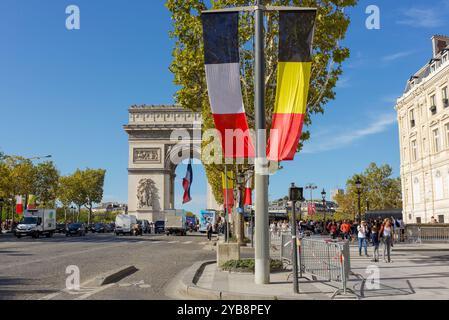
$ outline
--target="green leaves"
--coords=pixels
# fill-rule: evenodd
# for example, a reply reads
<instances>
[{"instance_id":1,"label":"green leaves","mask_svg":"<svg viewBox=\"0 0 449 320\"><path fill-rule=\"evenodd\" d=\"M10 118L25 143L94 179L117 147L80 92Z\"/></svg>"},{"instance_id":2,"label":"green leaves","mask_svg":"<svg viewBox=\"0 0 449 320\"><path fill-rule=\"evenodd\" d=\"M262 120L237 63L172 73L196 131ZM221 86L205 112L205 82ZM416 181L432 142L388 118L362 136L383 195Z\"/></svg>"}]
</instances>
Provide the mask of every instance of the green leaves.
<instances>
[{"instance_id":1,"label":"green leaves","mask_svg":"<svg viewBox=\"0 0 449 320\"><path fill-rule=\"evenodd\" d=\"M381 210L402 208L402 195L400 178L391 178L393 172L392 167L386 164L379 167L376 163L371 163L365 171L348 179L347 184L347 189L345 194L338 194L335 199L339 206L339 211L353 216L358 213L358 198L357 189L355 183L358 176L362 180L361 198L361 208L362 214L367 211L369 205L369 210Z\"/></svg>"}]
</instances>

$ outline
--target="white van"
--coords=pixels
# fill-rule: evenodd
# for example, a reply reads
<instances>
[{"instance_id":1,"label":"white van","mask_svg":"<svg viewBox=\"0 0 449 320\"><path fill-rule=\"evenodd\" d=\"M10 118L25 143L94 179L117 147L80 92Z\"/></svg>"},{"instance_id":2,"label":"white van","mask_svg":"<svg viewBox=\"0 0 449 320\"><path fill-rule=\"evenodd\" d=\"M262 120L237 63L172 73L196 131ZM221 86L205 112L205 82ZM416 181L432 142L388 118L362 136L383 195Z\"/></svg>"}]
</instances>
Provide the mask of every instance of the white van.
<instances>
[{"instance_id":1,"label":"white van","mask_svg":"<svg viewBox=\"0 0 449 320\"><path fill-rule=\"evenodd\" d=\"M121 214L123 215L118 215L116 216L115 227L115 233L117 236L121 234L125 234L132 235L133 225L137 224L137 220L136 216L132 215L125 215Z\"/></svg>"},{"instance_id":2,"label":"white van","mask_svg":"<svg viewBox=\"0 0 449 320\"><path fill-rule=\"evenodd\" d=\"M28 210L24 212L23 220L19 223L17 227L14 231L15 237L20 238L26 236L31 236L34 238L39 238L39 236L43 235L47 237L52 237L56 230L56 209L41 209L39 210Z\"/></svg>"}]
</instances>

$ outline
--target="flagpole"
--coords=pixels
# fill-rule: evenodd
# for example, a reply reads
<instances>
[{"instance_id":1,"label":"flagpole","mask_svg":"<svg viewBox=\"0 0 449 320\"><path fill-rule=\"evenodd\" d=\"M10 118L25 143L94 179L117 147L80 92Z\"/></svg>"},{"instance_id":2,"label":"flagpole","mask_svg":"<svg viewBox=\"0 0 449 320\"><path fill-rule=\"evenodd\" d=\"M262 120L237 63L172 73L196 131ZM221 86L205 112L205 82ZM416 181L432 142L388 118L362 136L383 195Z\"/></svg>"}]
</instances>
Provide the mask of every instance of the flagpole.
<instances>
[{"instance_id":1,"label":"flagpole","mask_svg":"<svg viewBox=\"0 0 449 320\"><path fill-rule=\"evenodd\" d=\"M225 212L226 230L226 242L229 243L229 222L228 203L228 180L227 165L225 164L225 205Z\"/></svg>"},{"instance_id":2,"label":"flagpole","mask_svg":"<svg viewBox=\"0 0 449 320\"><path fill-rule=\"evenodd\" d=\"M264 48L264 10L262 0L256 0L255 21L255 109L257 138L256 145L256 159L255 182L256 201L255 212L255 284L270 284L269 243L268 231L269 227L268 204L268 176L264 169L266 168L266 129L265 108L264 59L265 61Z\"/></svg>"}]
</instances>

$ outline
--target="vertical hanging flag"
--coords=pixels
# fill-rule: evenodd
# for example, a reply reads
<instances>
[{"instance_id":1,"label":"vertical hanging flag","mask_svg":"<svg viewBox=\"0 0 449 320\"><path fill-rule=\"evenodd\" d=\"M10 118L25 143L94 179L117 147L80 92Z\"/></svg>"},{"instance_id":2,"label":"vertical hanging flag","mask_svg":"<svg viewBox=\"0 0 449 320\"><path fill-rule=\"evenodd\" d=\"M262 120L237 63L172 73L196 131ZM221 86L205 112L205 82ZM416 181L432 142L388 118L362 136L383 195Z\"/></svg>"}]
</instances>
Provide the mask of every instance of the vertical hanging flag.
<instances>
[{"instance_id":1,"label":"vertical hanging flag","mask_svg":"<svg viewBox=\"0 0 449 320\"><path fill-rule=\"evenodd\" d=\"M216 128L220 133L224 158L243 158L254 157L254 150L249 133L247 120L243 103L240 78L240 65L238 32L239 16L238 12L230 13L208 13L202 15L204 44L204 53L207 85L210 103Z\"/></svg>"},{"instance_id":2,"label":"vertical hanging flag","mask_svg":"<svg viewBox=\"0 0 449 320\"><path fill-rule=\"evenodd\" d=\"M189 163L187 169L186 175L184 179L183 180L183 185L184 193L183 200L183 204L190 202L192 200L190 192L192 183L193 181L193 175L192 162L190 158Z\"/></svg>"},{"instance_id":3,"label":"vertical hanging flag","mask_svg":"<svg viewBox=\"0 0 449 320\"><path fill-rule=\"evenodd\" d=\"M246 206L250 206L253 204L252 199L252 173L248 172L246 178L245 196L245 200L244 205Z\"/></svg>"},{"instance_id":4,"label":"vertical hanging flag","mask_svg":"<svg viewBox=\"0 0 449 320\"><path fill-rule=\"evenodd\" d=\"M231 214L235 203L234 194L234 173L233 171L229 171L228 173L227 171L227 186L226 183L225 173L222 173L222 182L223 192L224 208L228 208L227 209L228 214Z\"/></svg>"},{"instance_id":5,"label":"vertical hanging flag","mask_svg":"<svg viewBox=\"0 0 449 320\"><path fill-rule=\"evenodd\" d=\"M30 210L35 210L37 208L36 201L36 196L32 195L30 195L28 196L27 209Z\"/></svg>"},{"instance_id":6,"label":"vertical hanging flag","mask_svg":"<svg viewBox=\"0 0 449 320\"><path fill-rule=\"evenodd\" d=\"M307 105L311 74L312 56L312 46L316 14L316 9L301 11L280 11L279 52L278 77L276 98L268 149L267 150L267 156L269 160L276 161L293 160L301 137L304 120L307 109Z\"/></svg>"},{"instance_id":7,"label":"vertical hanging flag","mask_svg":"<svg viewBox=\"0 0 449 320\"><path fill-rule=\"evenodd\" d=\"M22 196L16 196L16 214L20 215L23 214L23 203Z\"/></svg>"}]
</instances>

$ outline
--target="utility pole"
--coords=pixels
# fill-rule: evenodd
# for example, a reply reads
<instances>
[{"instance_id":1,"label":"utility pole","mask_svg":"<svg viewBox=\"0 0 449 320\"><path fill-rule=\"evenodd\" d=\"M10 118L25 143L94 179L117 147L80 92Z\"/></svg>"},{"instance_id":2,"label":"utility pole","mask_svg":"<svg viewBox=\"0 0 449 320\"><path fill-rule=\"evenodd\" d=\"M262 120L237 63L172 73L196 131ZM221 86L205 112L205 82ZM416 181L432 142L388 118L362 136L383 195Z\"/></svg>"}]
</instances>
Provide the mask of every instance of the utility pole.
<instances>
[{"instance_id":1,"label":"utility pole","mask_svg":"<svg viewBox=\"0 0 449 320\"><path fill-rule=\"evenodd\" d=\"M270 284L269 242L269 226L268 203L268 175L265 169L267 168L266 149L266 130L265 107L265 74L264 33L264 13L262 0L256 0L255 21L255 109L257 138L256 143L256 159L255 182L256 197L255 216L255 282L257 284Z\"/></svg>"}]
</instances>

